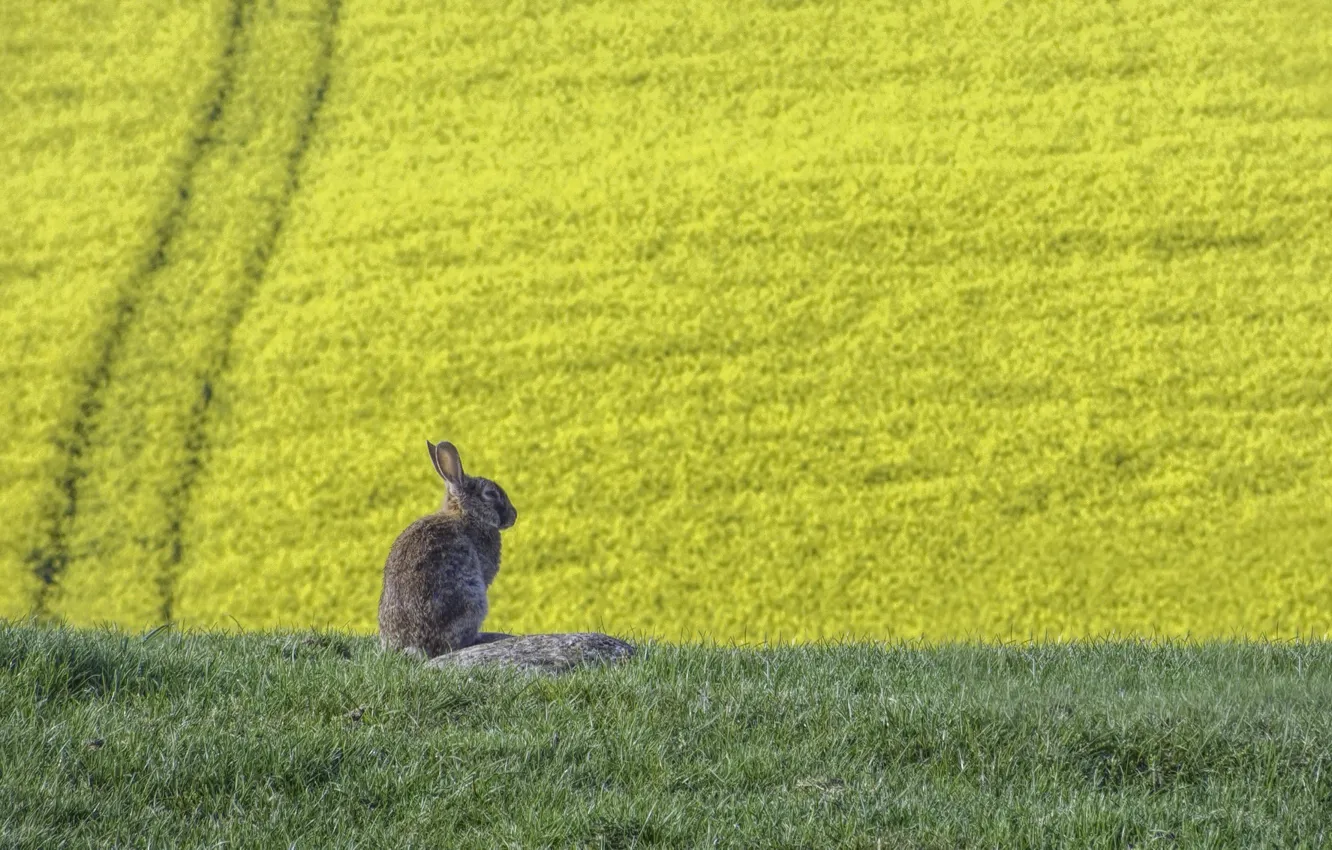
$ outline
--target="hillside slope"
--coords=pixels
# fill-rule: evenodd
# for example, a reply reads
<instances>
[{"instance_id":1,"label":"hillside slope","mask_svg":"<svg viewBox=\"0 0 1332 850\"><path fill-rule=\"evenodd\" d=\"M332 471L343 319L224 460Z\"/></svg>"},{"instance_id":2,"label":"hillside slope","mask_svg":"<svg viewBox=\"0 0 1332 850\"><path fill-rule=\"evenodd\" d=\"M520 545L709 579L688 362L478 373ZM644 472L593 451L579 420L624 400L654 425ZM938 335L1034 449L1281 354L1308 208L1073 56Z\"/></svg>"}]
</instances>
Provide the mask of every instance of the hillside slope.
<instances>
[{"instance_id":1,"label":"hillside slope","mask_svg":"<svg viewBox=\"0 0 1332 850\"><path fill-rule=\"evenodd\" d=\"M1140 643L927 647L908 644L741 648L647 643L630 663L553 679L486 669L439 671L379 650L372 639L333 633L224 635L162 632L143 639L115 633L0 625L0 844L24 850L62 846L523 847L915 847L924 848L1325 847L1332 831L1332 643Z\"/></svg>"}]
</instances>

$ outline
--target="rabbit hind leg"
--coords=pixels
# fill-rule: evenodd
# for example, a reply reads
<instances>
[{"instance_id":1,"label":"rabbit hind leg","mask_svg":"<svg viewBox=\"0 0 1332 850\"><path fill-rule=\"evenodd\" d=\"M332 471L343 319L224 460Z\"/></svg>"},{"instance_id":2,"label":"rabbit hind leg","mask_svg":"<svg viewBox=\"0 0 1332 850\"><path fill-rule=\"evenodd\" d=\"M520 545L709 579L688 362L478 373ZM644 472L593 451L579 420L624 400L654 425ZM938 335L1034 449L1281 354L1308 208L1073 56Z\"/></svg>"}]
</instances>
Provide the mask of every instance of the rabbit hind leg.
<instances>
[{"instance_id":1,"label":"rabbit hind leg","mask_svg":"<svg viewBox=\"0 0 1332 850\"><path fill-rule=\"evenodd\" d=\"M484 612L470 612L451 620L440 630L438 644L431 653L432 656L465 648L478 643L479 628L484 617Z\"/></svg>"},{"instance_id":2,"label":"rabbit hind leg","mask_svg":"<svg viewBox=\"0 0 1332 850\"><path fill-rule=\"evenodd\" d=\"M400 639L395 640L382 633L379 637L379 645L382 652L398 652L412 658L424 660L428 657L427 650L420 646L404 644Z\"/></svg>"}]
</instances>

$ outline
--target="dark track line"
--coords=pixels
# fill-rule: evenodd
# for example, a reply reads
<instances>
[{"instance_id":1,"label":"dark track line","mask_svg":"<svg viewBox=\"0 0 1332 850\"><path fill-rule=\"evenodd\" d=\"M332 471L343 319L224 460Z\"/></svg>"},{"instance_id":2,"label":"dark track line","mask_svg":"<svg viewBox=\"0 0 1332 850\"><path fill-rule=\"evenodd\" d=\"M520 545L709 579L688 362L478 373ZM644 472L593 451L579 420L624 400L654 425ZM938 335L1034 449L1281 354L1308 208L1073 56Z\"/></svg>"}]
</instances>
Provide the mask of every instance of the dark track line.
<instances>
[{"instance_id":1,"label":"dark track line","mask_svg":"<svg viewBox=\"0 0 1332 850\"><path fill-rule=\"evenodd\" d=\"M137 312L141 296L151 278L166 265L170 248L188 216L196 171L210 147L217 141L213 132L223 116L234 85L237 48L245 28L245 8L252 0L232 0L230 21L216 83L201 132L193 137L169 210L157 228L146 259L124 284L113 309L113 318L106 329L98 359L83 388L67 437L56 437L57 450L64 456L63 469L56 481L57 501L47 512L45 541L28 553L27 560L40 582L33 612L40 617L47 616L47 601L51 587L57 583L69 560L68 543L69 531L78 513L79 488L88 471L81 465L84 450L96 437L98 416L103 406L102 393L109 384L125 338Z\"/></svg>"},{"instance_id":2,"label":"dark track line","mask_svg":"<svg viewBox=\"0 0 1332 850\"><path fill-rule=\"evenodd\" d=\"M245 263L242 289L227 316L223 328L218 360L202 379L199 395L192 409L185 437L186 458L174 497L168 501L169 555L165 568L157 579L162 601L161 616L164 623L172 620L178 566L184 555L182 526L189 509L195 481L203 465L203 455L208 445L208 427L215 387L225 381L230 365L231 351L235 330L242 321L263 281L293 197L300 186L300 172L307 151L316 131L318 120L330 83L335 34L339 21L341 0L329 0L327 17L321 30L321 48L317 63L317 82L309 95L306 113L302 118L296 142L288 154L285 182L270 229L256 245Z\"/></svg>"}]
</instances>

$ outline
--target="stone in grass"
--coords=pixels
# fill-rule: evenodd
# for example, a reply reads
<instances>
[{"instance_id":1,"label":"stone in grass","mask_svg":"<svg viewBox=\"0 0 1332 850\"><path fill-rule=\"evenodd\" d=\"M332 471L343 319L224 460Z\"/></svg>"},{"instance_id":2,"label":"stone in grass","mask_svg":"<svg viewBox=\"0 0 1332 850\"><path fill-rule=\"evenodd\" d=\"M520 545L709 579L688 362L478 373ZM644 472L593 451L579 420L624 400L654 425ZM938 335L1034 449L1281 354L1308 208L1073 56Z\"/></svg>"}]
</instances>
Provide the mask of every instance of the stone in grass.
<instances>
[{"instance_id":1,"label":"stone in grass","mask_svg":"<svg viewBox=\"0 0 1332 850\"><path fill-rule=\"evenodd\" d=\"M426 662L426 666L435 668L492 665L559 674L584 664L613 663L629 659L635 652L635 647L629 643L601 633L564 633L517 636L501 636L482 633L484 642L434 657Z\"/></svg>"}]
</instances>

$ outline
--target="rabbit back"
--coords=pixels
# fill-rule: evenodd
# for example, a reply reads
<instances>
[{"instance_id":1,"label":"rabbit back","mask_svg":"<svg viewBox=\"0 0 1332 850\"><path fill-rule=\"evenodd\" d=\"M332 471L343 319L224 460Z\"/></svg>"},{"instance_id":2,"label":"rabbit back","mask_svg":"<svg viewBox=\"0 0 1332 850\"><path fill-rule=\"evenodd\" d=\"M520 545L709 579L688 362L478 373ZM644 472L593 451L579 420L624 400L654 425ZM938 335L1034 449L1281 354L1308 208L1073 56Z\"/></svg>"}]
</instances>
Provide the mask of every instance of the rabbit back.
<instances>
[{"instance_id":1,"label":"rabbit back","mask_svg":"<svg viewBox=\"0 0 1332 850\"><path fill-rule=\"evenodd\" d=\"M422 651L429 658L473 644L488 610L486 590L498 571L499 548L497 530L493 542L454 517L434 513L416 521L397 537L385 562L383 590L379 608L379 626L382 645L388 648Z\"/></svg>"}]
</instances>

